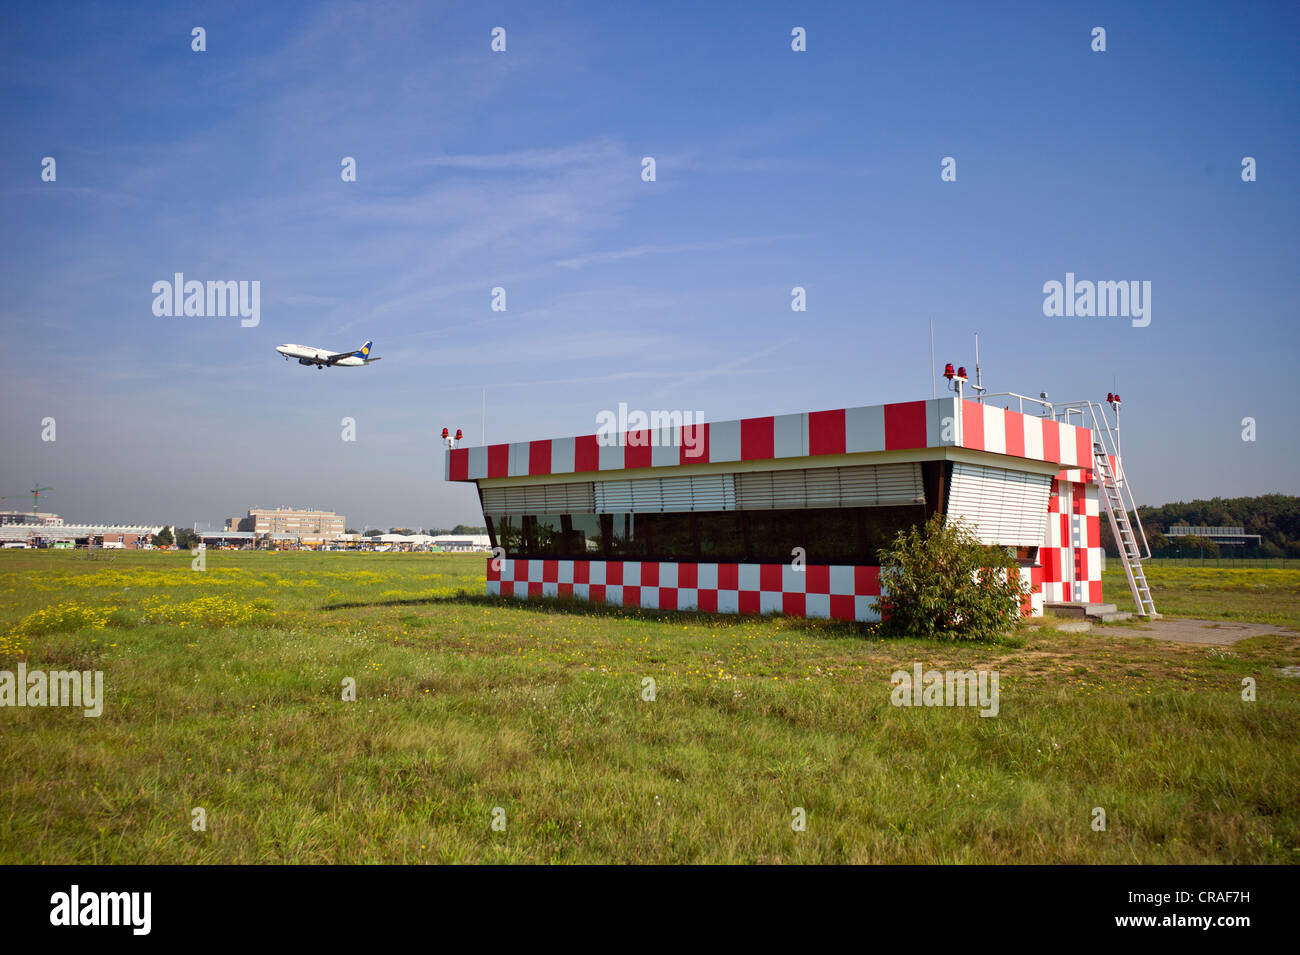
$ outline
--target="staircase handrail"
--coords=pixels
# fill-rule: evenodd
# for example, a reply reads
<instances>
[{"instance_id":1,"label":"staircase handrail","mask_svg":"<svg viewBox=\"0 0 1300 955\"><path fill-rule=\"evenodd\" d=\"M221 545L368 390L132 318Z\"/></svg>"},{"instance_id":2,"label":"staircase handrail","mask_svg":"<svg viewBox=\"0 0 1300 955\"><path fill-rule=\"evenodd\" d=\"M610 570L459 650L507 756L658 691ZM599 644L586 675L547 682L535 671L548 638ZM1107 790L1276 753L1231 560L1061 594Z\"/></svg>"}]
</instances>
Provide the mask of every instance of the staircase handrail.
<instances>
[{"instance_id":1,"label":"staircase handrail","mask_svg":"<svg viewBox=\"0 0 1300 955\"><path fill-rule=\"evenodd\" d=\"M1060 406L1068 411L1072 408L1077 409L1082 416L1085 408L1091 420L1094 437L1102 446L1104 453L1115 459L1119 473L1113 468L1111 476L1125 511L1133 514L1134 520L1129 523L1136 524L1142 547L1137 558L1139 561L1151 559L1153 555L1139 515L1135 499L1126 479L1121 478L1123 467L1118 436L1112 429L1108 418L1098 402L1088 401L1070 402ZM1116 543L1122 547L1122 540Z\"/></svg>"},{"instance_id":2,"label":"staircase handrail","mask_svg":"<svg viewBox=\"0 0 1300 955\"><path fill-rule=\"evenodd\" d=\"M979 394L976 399L981 405L987 400L999 398L1011 398L1018 399L1020 403L1018 411L1024 414L1024 402L1028 401L1041 406L1046 410L1049 416L1055 417L1054 405L1048 400L1041 397L1035 397L1012 392L1001 392L1003 393Z\"/></svg>"}]
</instances>

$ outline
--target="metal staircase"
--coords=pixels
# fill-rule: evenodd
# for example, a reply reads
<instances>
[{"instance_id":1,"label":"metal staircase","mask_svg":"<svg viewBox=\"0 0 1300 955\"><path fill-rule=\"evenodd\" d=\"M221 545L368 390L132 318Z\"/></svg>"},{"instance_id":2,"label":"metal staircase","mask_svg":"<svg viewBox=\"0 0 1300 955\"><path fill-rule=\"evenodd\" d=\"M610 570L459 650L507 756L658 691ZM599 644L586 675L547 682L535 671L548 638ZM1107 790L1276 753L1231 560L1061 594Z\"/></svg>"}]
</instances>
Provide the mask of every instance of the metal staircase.
<instances>
[{"instance_id":1,"label":"metal staircase","mask_svg":"<svg viewBox=\"0 0 1300 955\"><path fill-rule=\"evenodd\" d=\"M1117 475L1110 463L1111 456L1120 462L1119 429L1119 396L1107 396L1117 418L1114 430L1099 403L1090 401L1071 403L1065 410L1065 421L1074 413L1078 413L1087 427L1089 417L1093 438L1094 467L1098 485L1138 614L1149 619L1159 619L1141 561L1152 557L1149 546L1139 518L1136 531L1128 516L1130 511L1136 516L1137 506L1122 474Z\"/></svg>"},{"instance_id":2,"label":"metal staircase","mask_svg":"<svg viewBox=\"0 0 1300 955\"><path fill-rule=\"evenodd\" d=\"M1143 559L1121 492L1121 484L1113 473L1105 447L1101 442L1095 440L1093 446L1096 472L1110 522L1113 535L1119 549L1132 595L1139 614L1153 619L1158 617L1142 564ZM1143 530L1143 545L1147 544ZM1140 520L1137 529L1142 530Z\"/></svg>"}]
</instances>

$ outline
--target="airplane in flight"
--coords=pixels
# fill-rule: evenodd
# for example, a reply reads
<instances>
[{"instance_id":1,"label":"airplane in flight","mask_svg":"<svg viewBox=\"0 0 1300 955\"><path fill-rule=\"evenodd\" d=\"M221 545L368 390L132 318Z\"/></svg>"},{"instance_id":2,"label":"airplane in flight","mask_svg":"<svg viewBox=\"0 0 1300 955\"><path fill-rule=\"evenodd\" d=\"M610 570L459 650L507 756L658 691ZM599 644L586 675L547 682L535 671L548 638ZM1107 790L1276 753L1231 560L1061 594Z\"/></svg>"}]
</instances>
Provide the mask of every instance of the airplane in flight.
<instances>
[{"instance_id":1,"label":"airplane in flight","mask_svg":"<svg viewBox=\"0 0 1300 955\"><path fill-rule=\"evenodd\" d=\"M322 349L294 344L279 345L276 349L286 360L297 359L298 363L309 366L313 365L322 369L328 366L343 366L348 367L365 365L382 359L378 356L369 358L373 341L366 341L359 350L340 353L332 353Z\"/></svg>"}]
</instances>

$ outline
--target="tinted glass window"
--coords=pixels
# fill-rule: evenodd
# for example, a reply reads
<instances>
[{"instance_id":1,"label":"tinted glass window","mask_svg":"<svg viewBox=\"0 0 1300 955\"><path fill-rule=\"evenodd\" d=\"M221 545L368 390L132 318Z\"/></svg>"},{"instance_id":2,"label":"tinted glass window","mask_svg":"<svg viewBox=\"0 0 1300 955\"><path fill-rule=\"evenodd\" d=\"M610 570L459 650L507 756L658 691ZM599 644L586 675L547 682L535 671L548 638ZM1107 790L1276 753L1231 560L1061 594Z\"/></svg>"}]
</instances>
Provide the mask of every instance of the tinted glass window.
<instances>
[{"instance_id":1,"label":"tinted glass window","mask_svg":"<svg viewBox=\"0 0 1300 955\"><path fill-rule=\"evenodd\" d=\"M496 541L496 546L503 548L508 556L514 556L524 553L523 520L522 515L502 515L491 519Z\"/></svg>"},{"instance_id":2,"label":"tinted glass window","mask_svg":"<svg viewBox=\"0 0 1300 955\"><path fill-rule=\"evenodd\" d=\"M669 513L639 515L638 519L645 530L650 551L656 559L668 561L694 561L696 553L692 516L688 513Z\"/></svg>"},{"instance_id":3,"label":"tinted glass window","mask_svg":"<svg viewBox=\"0 0 1300 955\"><path fill-rule=\"evenodd\" d=\"M809 563L844 563L857 562L861 553L861 529L864 509L813 509L805 512L800 532L805 541L802 545L805 549Z\"/></svg>"},{"instance_id":4,"label":"tinted glass window","mask_svg":"<svg viewBox=\"0 0 1300 955\"><path fill-rule=\"evenodd\" d=\"M739 512L699 512L694 515L698 538L700 560L708 562L723 561L734 561L744 559L744 539Z\"/></svg>"},{"instance_id":5,"label":"tinted glass window","mask_svg":"<svg viewBox=\"0 0 1300 955\"><path fill-rule=\"evenodd\" d=\"M565 516L565 535L564 550L567 556L579 557L583 556L600 557L603 551L602 534L600 515L592 514L573 514Z\"/></svg>"},{"instance_id":6,"label":"tinted glass window","mask_svg":"<svg viewBox=\"0 0 1300 955\"><path fill-rule=\"evenodd\" d=\"M863 509L809 509L805 510L757 511L747 513L749 528L749 559L761 562L786 562L791 560L795 548L802 548L808 563L857 563L861 556L861 521Z\"/></svg>"},{"instance_id":7,"label":"tinted glass window","mask_svg":"<svg viewBox=\"0 0 1300 955\"><path fill-rule=\"evenodd\" d=\"M865 552L871 564L879 563L878 552L892 546L898 534L914 525L924 524L924 508L917 506L906 507L865 508Z\"/></svg>"},{"instance_id":8,"label":"tinted glass window","mask_svg":"<svg viewBox=\"0 0 1300 955\"><path fill-rule=\"evenodd\" d=\"M509 557L545 557L637 559L679 561L787 563L796 547L803 548L809 564L879 564L879 551L891 545L899 532L924 521L924 507L918 506L647 514L502 515L489 519L496 546L503 547Z\"/></svg>"},{"instance_id":9,"label":"tinted glass window","mask_svg":"<svg viewBox=\"0 0 1300 955\"><path fill-rule=\"evenodd\" d=\"M605 514L609 521L609 557L634 560L647 556L648 531L643 522L644 514Z\"/></svg>"},{"instance_id":10,"label":"tinted glass window","mask_svg":"<svg viewBox=\"0 0 1300 955\"><path fill-rule=\"evenodd\" d=\"M549 556L560 555L563 551L562 515L555 514L528 516L524 518L524 527L529 551L534 554Z\"/></svg>"},{"instance_id":11,"label":"tinted glass window","mask_svg":"<svg viewBox=\"0 0 1300 955\"><path fill-rule=\"evenodd\" d=\"M785 562L790 560L794 546L803 546L806 539L803 529L802 513L794 511L773 511L744 512L744 517L748 526L746 560L761 562Z\"/></svg>"}]
</instances>

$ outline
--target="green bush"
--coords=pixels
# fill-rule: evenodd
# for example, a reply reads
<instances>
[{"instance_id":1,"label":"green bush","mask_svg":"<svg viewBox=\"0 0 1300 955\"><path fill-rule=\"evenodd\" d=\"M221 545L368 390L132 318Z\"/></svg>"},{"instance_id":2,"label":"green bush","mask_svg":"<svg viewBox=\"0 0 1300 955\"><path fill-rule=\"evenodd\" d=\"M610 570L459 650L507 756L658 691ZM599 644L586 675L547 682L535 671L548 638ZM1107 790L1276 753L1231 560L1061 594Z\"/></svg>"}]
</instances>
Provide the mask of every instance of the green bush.
<instances>
[{"instance_id":1,"label":"green bush","mask_svg":"<svg viewBox=\"0 0 1300 955\"><path fill-rule=\"evenodd\" d=\"M1028 591L1013 555L1004 547L983 545L960 519L946 522L937 514L922 527L913 527L900 533L882 555L881 593L876 605L883 618L882 629L886 634L958 640L994 639L1010 630L1022 616L1022 603Z\"/></svg>"}]
</instances>

